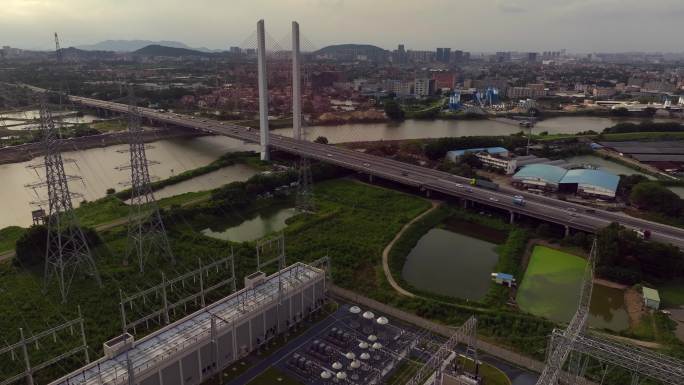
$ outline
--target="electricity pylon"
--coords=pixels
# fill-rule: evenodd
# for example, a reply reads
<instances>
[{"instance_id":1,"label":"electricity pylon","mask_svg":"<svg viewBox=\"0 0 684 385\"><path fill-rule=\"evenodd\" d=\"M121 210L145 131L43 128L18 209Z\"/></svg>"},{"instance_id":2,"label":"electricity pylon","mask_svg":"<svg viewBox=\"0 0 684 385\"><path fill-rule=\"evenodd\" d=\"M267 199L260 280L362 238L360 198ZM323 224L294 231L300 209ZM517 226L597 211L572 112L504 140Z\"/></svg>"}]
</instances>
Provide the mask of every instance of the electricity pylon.
<instances>
[{"instance_id":1,"label":"electricity pylon","mask_svg":"<svg viewBox=\"0 0 684 385\"><path fill-rule=\"evenodd\" d=\"M128 127L130 165L117 168L120 170L131 169L131 192L128 229L128 245L124 262L127 263L132 256L137 256L140 273L144 272L144 265L151 255L156 254L168 258L171 263L175 262L156 200L153 193L148 165L159 163L147 160L145 144L142 136L141 117L133 99L132 89L129 89L130 103L128 107L129 118Z\"/></svg>"},{"instance_id":2,"label":"electricity pylon","mask_svg":"<svg viewBox=\"0 0 684 385\"><path fill-rule=\"evenodd\" d=\"M48 191L47 241L45 267L45 290L54 278L58 280L62 301L66 302L70 286L77 271L81 270L95 279L98 285L102 285L98 272L85 236L73 211L72 196L69 190L68 181L81 178L73 176L67 176L64 169L64 163L59 146L59 133L47 105L46 95L41 99L40 110L40 127L43 135L44 151L45 181L31 187L46 186Z\"/></svg>"}]
</instances>

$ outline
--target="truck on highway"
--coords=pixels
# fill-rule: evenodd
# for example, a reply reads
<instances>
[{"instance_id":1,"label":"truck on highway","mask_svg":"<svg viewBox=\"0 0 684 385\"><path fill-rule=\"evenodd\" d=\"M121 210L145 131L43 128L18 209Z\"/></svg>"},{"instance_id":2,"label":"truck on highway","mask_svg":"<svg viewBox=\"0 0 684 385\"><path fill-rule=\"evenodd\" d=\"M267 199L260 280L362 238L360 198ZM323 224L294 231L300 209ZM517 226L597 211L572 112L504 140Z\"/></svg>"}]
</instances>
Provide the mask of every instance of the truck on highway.
<instances>
[{"instance_id":1,"label":"truck on highway","mask_svg":"<svg viewBox=\"0 0 684 385\"><path fill-rule=\"evenodd\" d=\"M476 178L472 178L470 182L471 185L488 189L493 190L499 190L499 185L493 182L492 182L485 180Z\"/></svg>"},{"instance_id":2,"label":"truck on highway","mask_svg":"<svg viewBox=\"0 0 684 385\"><path fill-rule=\"evenodd\" d=\"M636 233L639 238L645 240L649 240L651 236L651 231L646 229L638 229L634 231L636 232Z\"/></svg>"},{"instance_id":3,"label":"truck on highway","mask_svg":"<svg viewBox=\"0 0 684 385\"><path fill-rule=\"evenodd\" d=\"M515 205L521 206L525 206L526 202L524 198L525 197L519 196L521 195L517 195L513 197L513 200L512 200Z\"/></svg>"}]
</instances>

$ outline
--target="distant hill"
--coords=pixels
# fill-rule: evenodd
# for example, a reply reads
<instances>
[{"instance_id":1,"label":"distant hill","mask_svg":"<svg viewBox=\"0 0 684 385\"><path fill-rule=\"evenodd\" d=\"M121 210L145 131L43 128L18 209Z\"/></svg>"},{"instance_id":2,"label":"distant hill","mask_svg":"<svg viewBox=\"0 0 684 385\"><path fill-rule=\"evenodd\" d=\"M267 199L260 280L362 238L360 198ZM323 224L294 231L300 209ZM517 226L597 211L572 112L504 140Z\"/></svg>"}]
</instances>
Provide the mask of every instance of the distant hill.
<instances>
[{"instance_id":1,"label":"distant hill","mask_svg":"<svg viewBox=\"0 0 684 385\"><path fill-rule=\"evenodd\" d=\"M89 51L103 51L126 52L132 52L151 45L155 45L176 48L192 49L203 52L218 52L221 50L212 50L204 47L198 48L192 48L181 42L173 41L160 41L138 40L107 40L94 44L77 46L78 49Z\"/></svg>"},{"instance_id":2,"label":"distant hill","mask_svg":"<svg viewBox=\"0 0 684 385\"><path fill-rule=\"evenodd\" d=\"M384 54L389 52L381 47L367 44L339 44L337 45L330 45L322 48L315 52L317 54L334 54L342 52L351 52L349 51L364 52L378 54Z\"/></svg>"},{"instance_id":3,"label":"distant hill","mask_svg":"<svg viewBox=\"0 0 684 385\"><path fill-rule=\"evenodd\" d=\"M208 56L212 55L211 53L203 52L196 50L158 45L154 44L138 49L132 53L136 55L147 56L159 56L172 57L195 56Z\"/></svg>"}]
</instances>

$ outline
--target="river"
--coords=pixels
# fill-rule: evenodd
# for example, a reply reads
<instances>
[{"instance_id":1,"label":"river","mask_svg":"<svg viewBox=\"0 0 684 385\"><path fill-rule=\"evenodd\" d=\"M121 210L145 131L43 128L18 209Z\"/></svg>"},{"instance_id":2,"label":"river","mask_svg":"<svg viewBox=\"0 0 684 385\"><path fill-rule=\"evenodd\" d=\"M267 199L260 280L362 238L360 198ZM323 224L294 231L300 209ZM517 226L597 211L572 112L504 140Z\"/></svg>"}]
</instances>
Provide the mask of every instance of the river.
<instances>
[{"instance_id":1,"label":"river","mask_svg":"<svg viewBox=\"0 0 684 385\"><path fill-rule=\"evenodd\" d=\"M150 173L161 179L192 169L207 165L227 152L257 150L256 146L225 137L206 137L182 138L157 141L147 150L148 159L159 162L159 164L150 166ZM130 179L130 170L119 171L114 168L128 163L127 145L111 146L64 153L64 159L74 159L75 163L65 163L66 174L77 175L83 177L83 182L74 181L70 183L72 192L82 194L84 198L90 201L104 196L108 188L114 188L118 191L127 187L120 184ZM36 190L37 194L23 186L39 181L38 177L45 179L43 170L36 172L27 168L28 165L41 162L42 158L38 158L31 161L0 165L0 180L4 180L4 186L0 191L0 202L2 202L2 215L0 215L0 228L12 225L27 226L31 224L31 201L45 199L46 192L44 188ZM236 165L219 170L206 176L160 190L160 197L198 190L203 186L212 188L221 182L218 177L223 178L224 183L246 179L252 175L243 165ZM82 199L75 198L75 205Z\"/></svg>"},{"instance_id":2,"label":"river","mask_svg":"<svg viewBox=\"0 0 684 385\"><path fill-rule=\"evenodd\" d=\"M320 136L326 137L330 143L374 141L467 136L485 136L508 135L521 131L520 126L491 120L407 120L399 123L394 122L366 124L346 124L331 126L313 126L305 128L306 139L313 140ZM573 117L555 117L538 122L533 129L533 134L546 131L550 134L563 133L575 133L590 130L600 132L605 128L623 122L630 122L639 123L645 120L618 118L575 116ZM286 128L273 130L274 133L287 136L292 136L292 129ZM667 121L667 119L656 119L653 121Z\"/></svg>"}]
</instances>

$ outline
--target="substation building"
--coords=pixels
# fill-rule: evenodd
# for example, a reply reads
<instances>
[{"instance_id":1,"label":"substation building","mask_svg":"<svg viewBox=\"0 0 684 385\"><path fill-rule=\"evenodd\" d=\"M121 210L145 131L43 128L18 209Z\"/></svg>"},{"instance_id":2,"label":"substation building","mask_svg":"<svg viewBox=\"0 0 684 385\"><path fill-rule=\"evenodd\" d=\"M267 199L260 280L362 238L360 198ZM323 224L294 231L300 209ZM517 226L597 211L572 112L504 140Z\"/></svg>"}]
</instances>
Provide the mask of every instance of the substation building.
<instances>
[{"instance_id":1,"label":"substation building","mask_svg":"<svg viewBox=\"0 0 684 385\"><path fill-rule=\"evenodd\" d=\"M241 290L156 331L137 341L128 332L104 343L104 357L51 383L50 385L112 385L125 384L148 385L198 385L275 337L289 330L323 305L326 293L326 282L325 271L302 263L295 263L269 276L259 271L245 278L245 287Z\"/></svg>"}]
</instances>

